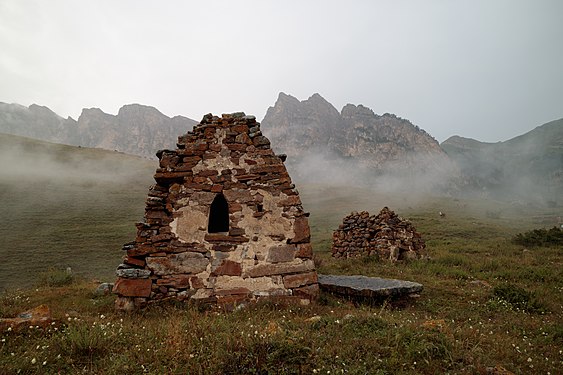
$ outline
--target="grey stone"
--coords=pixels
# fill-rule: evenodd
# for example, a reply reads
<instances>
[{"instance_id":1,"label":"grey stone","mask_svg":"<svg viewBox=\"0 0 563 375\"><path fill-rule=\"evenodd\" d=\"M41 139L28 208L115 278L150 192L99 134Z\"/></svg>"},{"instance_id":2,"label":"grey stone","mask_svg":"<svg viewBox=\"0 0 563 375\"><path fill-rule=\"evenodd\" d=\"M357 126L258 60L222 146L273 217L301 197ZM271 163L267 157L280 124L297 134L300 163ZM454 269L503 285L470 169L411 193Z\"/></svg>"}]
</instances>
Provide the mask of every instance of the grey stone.
<instances>
[{"instance_id":1,"label":"grey stone","mask_svg":"<svg viewBox=\"0 0 563 375\"><path fill-rule=\"evenodd\" d=\"M348 276L326 275L318 275L318 281L320 289L326 291L333 293L349 296L373 298L399 297L416 293L420 293L423 289L422 284L412 282L393 279L386 279L374 277L369 277L358 275Z\"/></svg>"},{"instance_id":2,"label":"grey stone","mask_svg":"<svg viewBox=\"0 0 563 375\"><path fill-rule=\"evenodd\" d=\"M284 245L280 246L273 246L269 248L268 253L266 257L266 262L274 263L289 262L295 259L295 256L297 249L296 245Z\"/></svg>"},{"instance_id":3,"label":"grey stone","mask_svg":"<svg viewBox=\"0 0 563 375\"><path fill-rule=\"evenodd\" d=\"M112 283L101 283L94 292L94 294L98 296L107 295L111 294L114 284Z\"/></svg>"},{"instance_id":4,"label":"grey stone","mask_svg":"<svg viewBox=\"0 0 563 375\"><path fill-rule=\"evenodd\" d=\"M207 267L209 260L199 253L191 252L182 252L184 253L170 254L164 257L146 257L147 266L157 275L184 274L195 274L204 271Z\"/></svg>"},{"instance_id":5,"label":"grey stone","mask_svg":"<svg viewBox=\"0 0 563 375\"><path fill-rule=\"evenodd\" d=\"M142 279L147 278L151 275L151 271L143 269L128 268L126 269L117 269L115 274L119 277L124 278L138 278Z\"/></svg>"}]
</instances>

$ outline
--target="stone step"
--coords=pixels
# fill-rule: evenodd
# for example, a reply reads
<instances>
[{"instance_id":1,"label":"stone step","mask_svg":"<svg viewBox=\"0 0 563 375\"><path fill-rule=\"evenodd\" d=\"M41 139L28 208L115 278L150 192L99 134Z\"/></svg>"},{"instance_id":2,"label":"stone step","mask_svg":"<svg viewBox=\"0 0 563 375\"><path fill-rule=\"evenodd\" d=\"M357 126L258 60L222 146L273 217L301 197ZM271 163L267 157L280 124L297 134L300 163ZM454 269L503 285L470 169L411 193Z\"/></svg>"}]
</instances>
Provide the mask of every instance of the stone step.
<instances>
[{"instance_id":1,"label":"stone step","mask_svg":"<svg viewBox=\"0 0 563 375\"><path fill-rule=\"evenodd\" d=\"M418 283L394 279L387 279L375 277L370 277L358 275L347 276L335 275L322 275L318 274L318 280L319 286L321 290L346 296L376 299L391 297L395 298L420 293L423 289L423 285Z\"/></svg>"}]
</instances>

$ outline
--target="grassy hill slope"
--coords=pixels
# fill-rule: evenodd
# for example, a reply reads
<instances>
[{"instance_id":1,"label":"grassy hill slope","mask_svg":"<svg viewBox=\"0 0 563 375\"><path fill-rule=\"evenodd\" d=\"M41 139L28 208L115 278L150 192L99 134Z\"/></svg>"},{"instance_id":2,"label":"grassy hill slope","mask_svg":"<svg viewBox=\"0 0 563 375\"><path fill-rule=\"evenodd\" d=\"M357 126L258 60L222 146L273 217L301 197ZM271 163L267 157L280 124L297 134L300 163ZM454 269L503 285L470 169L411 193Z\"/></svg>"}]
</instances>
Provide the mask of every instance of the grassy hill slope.
<instances>
[{"instance_id":1,"label":"grassy hill slope","mask_svg":"<svg viewBox=\"0 0 563 375\"><path fill-rule=\"evenodd\" d=\"M31 286L37 279L38 274L50 267L61 268L71 267L74 272L86 276L104 278L113 277L114 270L122 255L120 249L122 244L132 239L135 234L134 222L143 218L144 198L156 167L156 162L115 152L54 144L16 136L0 134L0 209L2 221L0 228L1 243L0 248L0 290L9 286Z\"/></svg>"},{"instance_id":2,"label":"grassy hill slope","mask_svg":"<svg viewBox=\"0 0 563 375\"><path fill-rule=\"evenodd\" d=\"M486 143L457 136L451 137L440 145L451 158L457 162L468 186L484 191L489 190L493 196L516 199L522 199L528 201L560 203L563 192L563 119L559 119L540 126L524 134L504 142L492 143Z\"/></svg>"}]
</instances>

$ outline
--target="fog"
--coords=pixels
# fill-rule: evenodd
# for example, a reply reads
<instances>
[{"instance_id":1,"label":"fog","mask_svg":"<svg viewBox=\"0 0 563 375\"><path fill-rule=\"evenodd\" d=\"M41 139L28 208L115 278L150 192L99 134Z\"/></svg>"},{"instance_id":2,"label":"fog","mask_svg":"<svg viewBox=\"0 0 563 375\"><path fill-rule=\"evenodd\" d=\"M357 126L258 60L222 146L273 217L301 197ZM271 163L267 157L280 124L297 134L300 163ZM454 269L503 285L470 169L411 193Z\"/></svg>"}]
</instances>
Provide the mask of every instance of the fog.
<instances>
[{"instance_id":1,"label":"fog","mask_svg":"<svg viewBox=\"0 0 563 375\"><path fill-rule=\"evenodd\" d=\"M18 137L13 137L10 143L1 142L0 157L0 181L4 184L35 183L49 183L58 185L75 184L92 185L136 183L147 178L142 175L151 167L156 169L156 162L143 159L138 157L122 154L118 157L117 152L43 143L12 141L21 139Z\"/></svg>"},{"instance_id":2,"label":"fog","mask_svg":"<svg viewBox=\"0 0 563 375\"><path fill-rule=\"evenodd\" d=\"M480 200L484 199L525 206L530 204L541 207L563 206L563 163L562 156L556 155L549 159L529 161L536 154L522 152L522 148L510 153L506 148L498 149L491 148L483 150L471 159L450 160L419 155L411 155L413 162L408 168L403 162L389 163L382 169L377 170L353 160L346 159L333 154L318 150L298 159L288 157L286 164L291 176L298 186L312 184L343 189L352 188L360 188L384 196L407 200L411 204L424 204L427 200L439 197L444 197L459 200ZM533 151L537 145L527 142L528 147ZM519 157L514 157L513 153L521 153Z\"/></svg>"}]
</instances>

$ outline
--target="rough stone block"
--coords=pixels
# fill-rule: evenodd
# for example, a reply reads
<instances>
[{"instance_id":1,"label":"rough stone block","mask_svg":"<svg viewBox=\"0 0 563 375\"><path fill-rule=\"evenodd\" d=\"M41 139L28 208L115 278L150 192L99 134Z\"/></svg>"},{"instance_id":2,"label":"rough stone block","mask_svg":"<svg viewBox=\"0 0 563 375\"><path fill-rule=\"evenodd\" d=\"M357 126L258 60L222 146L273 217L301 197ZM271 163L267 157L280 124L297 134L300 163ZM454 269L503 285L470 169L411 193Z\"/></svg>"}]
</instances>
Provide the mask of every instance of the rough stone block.
<instances>
[{"instance_id":1,"label":"rough stone block","mask_svg":"<svg viewBox=\"0 0 563 375\"><path fill-rule=\"evenodd\" d=\"M306 259L311 259L313 256L313 251L312 247L310 243L305 243L303 244L298 244L297 247L297 251L294 257Z\"/></svg>"},{"instance_id":2,"label":"rough stone block","mask_svg":"<svg viewBox=\"0 0 563 375\"><path fill-rule=\"evenodd\" d=\"M223 260L221 264L210 274L213 276L219 276L223 275L236 276L241 276L242 272L242 268L241 264L230 260Z\"/></svg>"},{"instance_id":3,"label":"rough stone block","mask_svg":"<svg viewBox=\"0 0 563 375\"><path fill-rule=\"evenodd\" d=\"M314 270L314 265L313 261L309 260L303 261L299 260L295 260L290 262L271 264L270 263L260 264L249 268L243 271L243 277L257 277L266 276L287 274L294 273L305 272Z\"/></svg>"},{"instance_id":4,"label":"rough stone block","mask_svg":"<svg viewBox=\"0 0 563 375\"><path fill-rule=\"evenodd\" d=\"M189 288L190 286L190 281L191 277L187 275L174 275L172 276L166 276L162 278L157 280L156 284L160 286L167 286L180 289Z\"/></svg>"},{"instance_id":5,"label":"rough stone block","mask_svg":"<svg viewBox=\"0 0 563 375\"><path fill-rule=\"evenodd\" d=\"M283 280L284 286L287 288L297 288L306 285L313 284L317 283L318 279L316 272L310 272L306 273L283 276Z\"/></svg>"},{"instance_id":6,"label":"rough stone block","mask_svg":"<svg viewBox=\"0 0 563 375\"><path fill-rule=\"evenodd\" d=\"M317 284L314 284L310 285L294 289L293 290L293 295L296 296L308 299L313 300L317 298L319 294L319 285Z\"/></svg>"},{"instance_id":7,"label":"rough stone block","mask_svg":"<svg viewBox=\"0 0 563 375\"><path fill-rule=\"evenodd\" d=\"M209 260L200 253L190 252L184 252L182 253L168 254L167 256L161 257L151 257L147 258L147 266L157 275L186 274L195 274L204 271L207 267Z\"/></svg>"},{"instance_id":8,"label":"rough stone block","mask_svg":"<svg viewBox=\"0 0 563 375\"><path fill-rule=\"evenodd\" d=\"M306 217L302 216L295 219L294 228L294 238L289 242L294 243L305 243L310 241L310 228Z\"/></svg>"},{"instance_id":9,"label":"rough stone block","mask_svg":"<svg viewBox=\"0 0 563 375\"><path fill-rule=\"evenodd\" d=\"M113 292L121 296L128 297L149 297L151 292L152 282L150 279L134 279L118 278L114 286Z\"/></svg>"},{"instance_id":10,"label":"rough stone block","mask_svg":"<svg viewBox=\"0 0 563 375\"><path fill-rule=\"evenodd\" d=\"M295 245L285 245L281 246L273 246L268 249L268 252L265 260L268 262L274 263L289 262L295 259L295 256L297 249Z\"/></svg>"}]
</instances>

